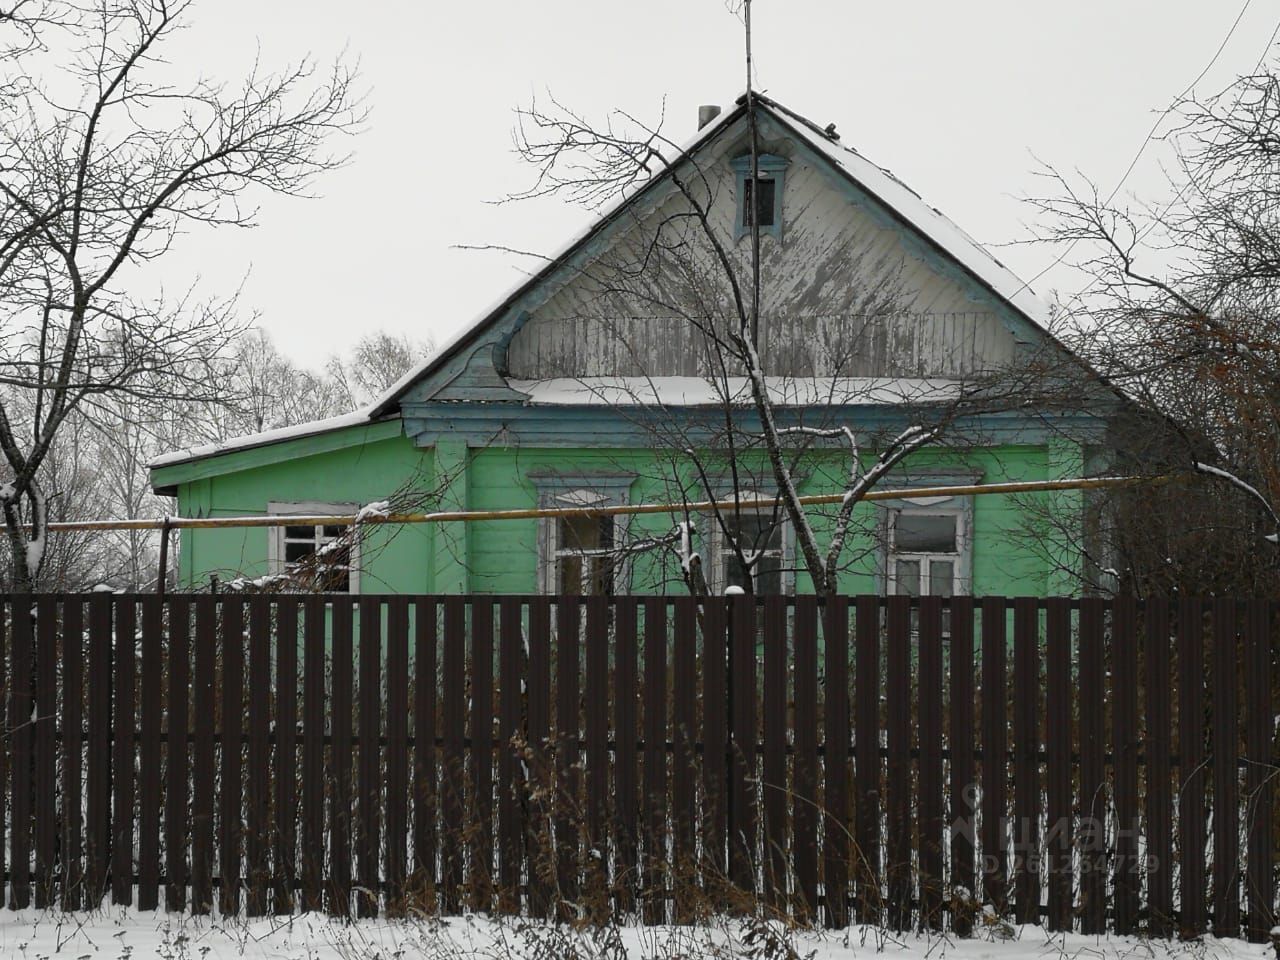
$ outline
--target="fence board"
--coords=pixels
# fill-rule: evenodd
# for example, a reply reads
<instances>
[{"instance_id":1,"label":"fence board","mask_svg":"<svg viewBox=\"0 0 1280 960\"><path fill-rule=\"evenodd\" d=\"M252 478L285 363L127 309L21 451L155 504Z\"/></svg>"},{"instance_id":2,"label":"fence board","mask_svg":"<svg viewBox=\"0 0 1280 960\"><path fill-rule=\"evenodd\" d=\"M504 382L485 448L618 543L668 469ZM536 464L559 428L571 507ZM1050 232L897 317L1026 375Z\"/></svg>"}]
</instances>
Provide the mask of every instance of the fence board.
<instances>
[{"instance_id":1,"label":"fence board","mask_svg":"<svg viewBox=\"0 0 1280 960\"><path fill-rule=\"evenodd\" d=\"M557 603L556 658L556 801L555 836L557 882L561 897L566 901L576 901L578 893L578 825L581 821L579 782L579 747L581 706L579 695L579 609L576 599L560 598ZM568 903L561 903L562 919L569 919L571 915Z\"/></svg>"},{"instance_id":2,"label":"fence board","mask_svg":"<svg viewBox=\"0 0 1280 960\"><path fill-rule=\"evenodd\" d=\"M359 888L356 892L356 912L359 917L377 916L380 870L381 752L380 748L381 724L382 603L374 597L363 597L360 602L359 648L359 755L357 780L358 817L356 843Z\"/></svg>"},{"instance_id":3,"label":"fence board","mask_svg":"<svg viewBox=\"0 0 1280 960\"><path fill-rule=\"evenodd\" d=\"M1014 599L1014 675L1013 688L1014 784L1015 790L1014 831L1015 915L1018 923L1031 924L1040 922L1040 817L1039 737L1038 724L1040 680L1039 623L1038 603L1034 597L1019 597Z\"/></svg>"},{"instance_id":4,"label":"fence board","mask_svg":"<svg viewBox=\"0 0 1280 960\"><path fill-rule=\"evenodd\" d=\"M609 658L607 598L597 595L589 598L586 605L585 658L585 703L583 709L585 724L586 799L585 815L587 852L583 874L586 885L585 899L594 919L607 918L608 904L595 898L607 890L610 853L606 829L609 806Z\"/></svg>"},{"instance_id":5,"label":"fence board","mask_svg":"<svg viewBox=\"0 0 1280 960\"><path fill-rule=\"evenodd\" d=\"M818 745L818 634L816 597L797 597L795 606L793 652L794 662L793 703L794 751L791 814L791 855L794 861L795 883L791 904L792 913L805 922L818 917L818 882L819 878L818 829L820 808ZM785 633L781 639L785 642L786 608L778 603L779 629ZM766 706L766 720L771 713Z\"/></svg>"},{"instance_id":6,"label":"fence board","mask_svg":"<svg viewBox=\"0 0 1280 960\"><path fill-rule=\"evenodd\" d=\"M1115 811L1115 824L1113 898L1113 927L1116 933L1126 935L1137 932L1140 884L1138 846L1139 815L1138 810L1138 739L1137 690L1139 686L1136 626L1136 606L1132 598L1119 598L1113 603L1111 644L1113 792Z\"/></svg>"},{"instance_id":7,"label":"fence board","mask_svg":"<svg viewBox=\"0 0 1280 960\"><path fill-rule=\"evenodd\" d=\"M437 884L437 839L438 773L437 736L437 655L439 639L436 601L418 597L414 610L414 762L415 779L414 800L414 863L413 892L419 906L428 909L433 908Z\"/></svg>"},{"instance_id":8,"label":"fence board","mask_svg":"<svg viewBox=\"0 0 1280 960\"><path fill-rule=\"evenodd\" d=\"M672 645L672 721L674 750L672 758L672 872L675 889L675 919L677 923L687 922L691 915L696 859L695 837L699 822L696 809L696 788L699 763L695 748L698 736L696 697L698 636L695 600L690 596L675 599L673 606L674 627Z\"/></svg>"},{"instance_id":9,"label":"fence board","mask_svg":"<svg viewBox=\"0 0 1280 960\"><path fill-rule=\"evenodd\" d=\"M1271 775L1274 720L1272 685L1271 602L1256 600L1248 604L1246 642L1247 683L1246 726L1247 771L1246 786L1247 875L1248 939L1257 943L1266 942L1275 923L1275 888L1272 840L1274 783Z\"/></svg>"},{"instance_id":10,"label":"fence board","mask_svg":"<svg viewBox=\"0 0 1280 960\"><path fill-rule=\"evenodd\" d=\"M463 878L463 818L465 762L464 745L465 723L465 623L466 609L462 597L451 597L444 600L444 638L442 664L442 684L443 702L442 725L443 743L441 800L442 814L442 872L440 890L440 905L445 912L457 911Z\"/></svg>"},{"instance_id":11,"label":"fence board","mask_svg":"<svg viewBox=\"0 0 1280 960\"><path fill-rule=\"evenodd\" d=\"M305 599L303 647L303 726L302 730L301 855L302 901L304 909L316 911L323 908L324 878L325 718L325 638L326 606L322 597L310 596Z\"/></svg>"},{"instance_id":12,"label":"fence board","mask_svg":"<svg viewBox=\"0 0 1280 960\"><path fill-rule=\"evenodd\" d=\"M385 859L384 873L386 910L390 916L403 916L406 876L407 803L408 783L408 720L409 714L408 681L409 672L408 651L409 616L407 598L391 597L386 606L386 680L385 827L384 843Z\"/></svg>"},{"instance_id":13,"label":"fence board","mask_svg":"<svg viewBox=\"0 0 1280 960\"><path fill-rule=\"evenodd\" d=\"M195 637L193 703L193 716L199 721L194 726L193 748L194 752L192 794L191 909L196 914L209 914L213 905L213 862L215 783L215 744L216 688L217 610L214 596L200 596L195 603Z\"/></svg>"},{"instance_id":14,"label":"fence board","mask_svg":"<svg viewBox=\"0 0 1280 960\"><path fill-rule=\"evenodd\" d=\"M1007 743L1006 704L1006 600L999 597L986 597L981 602L982 682L982 819L981 836L983 871L983 901L1000 917L1007 915L1007 837L1004 827L1006 813L1007 779L1006 747Z\"/></svg>"},{"instance_id":15,"label":"fence board","mask_svg":"<svg viewBox=\"0 0 1280 960\"><path fill-rule=\"evenodd\" d=\"M161 862L160 839L160 820L162 797L162 753L161 732L163 697L162 639L164 608L161 597L151 594L142 600L142 632L140 690L139 797L138 840L139 860L138 904L139 910L155 910L159 904L159 881Z\"/></svg>"},{"instance_id":16,"label":"fence board","mask_svg":"<svg viewBox=\"0 0 1280 960\"><path fill-rule=\"evenodd\" d=\"M266 595L258 595L249 599L249 632L248 677L249 691L244 843L247 874L246 915L262 916L268 909L270 839L268 829L270 794L270 749L269 745L271 668L270 655L272 636L271 609Z\"/></svg>"},{"instance_id":17,"label":"fence board","mask_svg":"<svg viewBox=\"0 0 1280 960\"><path fill-rule=\"evenodd\" d=\"M36 638L34 683L35 707L30 719L33 730L34 791L35 903L37 908L45 909L52 905L54 898L57 813L56 796L56 750L55 746L56 718L58 608L56 596L45 594L36 598Z\"/></svg>"},{"instance_id":18,"label":"fence board","mask_svg":"<svg viewBox=\"0 0 1280 960\"><path fill-rule=\"evenodd\" d=\"M336 596L332 599L331 682L329 713L330 741L328 783L330 793L329 814L329 859L327 909L331 915L345 918L350 915L351 888L352 746L353 693L353 601L351 597Z\"/></svg>"},{"instance_id":19,"label":"fence board","mask_svg":"<svg viewBox=\"0 0 1280 960\"><path fill-rule=\"evenodd\" d=\"M951 848L951 883L952 925L959 936L967 936L972 930L977 892L975 865L975 814L976 786L974 764L975 737L974 684L974 605L971 597L953 597L950 602L950 700L949 737L951 782L950 786Z\"/></svg>"},{"instance_id":20,"label":"fence board","mask_svg":"<svg viewBox=\"0 0 1280 960\"><path fill-rule=\"evenodd\" d=\"M756 620L756 600L744 594L732 597L728 602L731 625L730 646L730 710L732 743L730 753L729 817L730 879L739 890L754 892L756 887L754 865L757 861L757 805L755 784L758 780L757 751Z\"/></svg>"},{"instance_id":21,"label":"fence board","mask_svg":"<svg viewBox=\"0 0 1280 960\"><path fill-rule=\"evenodd\" d=\"M867 924L880 923L881 890L880 827L882 766L880 756L880 606L878 597L865 595L856 598L856 744L857 754L856 783L857 843L859 858L856 864L860 921Z\"/></svg>"},{"instance_id":22,"label":"fence board","mask_svg":"<svg viewBox=\"0 0 1280 960\"><path fill-rule=\"evenodd\" d=\"M650 597L644 600L644 671L643 722L644 726L643 793L645 804L643 839L645 869L643 886L645 923L660 923L666 920L665 886L670 858L668 854L667 797L667 604L663 598Z\"/></svg>"},{"instance_id":23,"label":"fence board","mask_svg":"<svg viewBox=\"0 0 1280 960\"><path fill-rule=\"evenodd\" d=\"M297 598L281 597L275 604L277 627L275 650L276 690L273 826L271 830L274 860L273 881L273 911L278 914L290 914L294 907L294 889L298 879L297 862L297 816L296 799L298 770L297 765L298 628L299 604Z\"/></svg>"},{"instance_id":24,"label":"fence board","mask_svg":"<svg viewBox=\"0 0 1280 960\"><path fill-rule=\"evenodd\" d=\"M64 909L81 909L84 878L83 862L82 799L84 684L83 638L84 606L81 598L68 597L63 602L62 641L63 666L62 671L61 734L62 818L61 853L62 871L61 902ZM0 667L0 689L3 688L3 669ZM0 662L3 662L3 645L0 641ZM0 809L3 791L0 786Z\"/></svg>"},{"instance_id":25,"label":"fence board","mask_svg":"<svg viewBox=\"0 0 1280 960\"><path fill-rule=\"evenodd\" d=\"M12 625L10 609L6 598L0 596L0 695L0 715L10 724L14 708L12 699L13 693L12 674L7 672L8 658L6 654L9 639L7 627ZM4 877L6 858L6 837L11 834L7 828L12 812L12 806L6 807L5 800L11 798L10 772L12 768L9 762L15 741L11 733L6 743L0 743L0 877ZM0 904L4 903L4 888L0 883ZM105 770L105 756L100 756L101 769ZM102 872L105 877L105 865ZM12 725L7 729L14 730Z\"/></svg>"},{"instance_id":26,"label":"fence board","mask_svg":"<svg viewBox=\"0 0 1280 960\"><path fill-rule=\"evenodd\" d=\"M1105 691L1104 603L1092 598L1081 602L1079 649L1081 792L1080 856L1081 860L1080 895L1083 933L1105 933L1105 885L1106 881L1105 824L1107 799L1105 795L1105 729L1104 725Z\"/></svg>"},{"instance_id":27,"label":"fence board","mask_svg":"<svg viewBox=\"0 0 1280 960\"><path fill-rule=\"evenodd\" d=\"M918 691L919 745L919 874L920 928L939 931L943 924L943 858L942 847L944 828L943 797L943 736L942 599L935 595L920 598L919 611Z\"/></svg>"},{"instance_id":28,"label":"fence board","mask_svg":"<svg viewBox=\"0 0 1280 960\"><path fill-rule=\"evenodd\" d=\"M1168 602L1163 600L1148 600L1145 609L1144 665L1145 669L1145 715L1146 805L1147 885L1148 933L1155 937L1169 937L1173 931L1173 875L1171 753L1171 727L1170 619Z\"/></svg>"},{"instance_id":29,"label":"fence board","mask_svg":"<svg viewBox=\"0 0 1280 960\"><path fill-rule=\"evenodd\" d=\"M244 604L242 599L234 598L222 601L222 631L220 648L222 660L221 695L221 736L218 828L219 894L220 911L225 915L238 912L240 904L241 862L242 765L243 710Z\"/></svg>"},{"instance_id":30,"label":"fence board","mask_svg":"<svg viewBox=\"0 0 1280 960\"><path fill-rule=\"evenodd\" d=\"M191 683L190 660L190 603L185 598L175 597L168 600L168 645L165 714L166 751L165 812L165 833L166 875L165 904L168 911L179 911L185 909L188 868L187 856L189 837L188 807L191 789L190 746L188 742Z\"/></svg>"},{"instance_id":31,"label":"fence board","mask_svg":"<svg viewBox=\"0 0 1280 960\"><path fill-rule=\"evenodd\" d=\"M481 911L490 911L493 898L493 721L493 644L494 610L492 598L472 598L471 704L470 723L471 751L471 863L467 882L472 908Z\"/></svg>"},{"instance_id":32,"label":"fence board","mask_svg":"<svg viewBox=\"0 0 1280 960\"><path fill-rule=\"evenodd\" d=\"M1213 603L1212 703L1213 829L1213 874L1214 934L1219 937L1238 937L1240 930L1239 907L1239 814L1238 759L1239 755L1238 696L1237 601L1218 597Z\"/></svg>"},{"instance_id":33,"label":"fence board","mask_svg":"<svg viewBox=\"0 0 1280 960\"><path fill-rule=\"evenodd\" d=\"M517 597L503 597L500 602L499 692L500 696L498 748L498 788L499 910L504 913L519 913L522 854L519 797L520 786L516 767L517 755L515 742L521 733L521 656L523 607Z\"/></svg>"},{"instance_id":34,"label":"fence board","mask_svg":"<svg viewBox=\"0 0 1280 960\"><path fill-rule=\"evenodd\" d=\"M529 803L526 844L530 911L535 918L550 917L554 873L553 850L547 822L554 805L545 801L552 784L550 740L551 692L550 597L536 597L529 602L529 621L527 687L527 726L531 760L528 771L535 788Z\"/></svg>"},{"instance_id":35,"label":"fence board","mask_svg":"<svg viewBox=\"0 0 1280 960\"><path fill-rule=\"evenodd\" d=\"M1072 754L1074 742L1072 724L1072 647L1070 602L1061 597L1048 600L1046 615L1046 806L1048 831L1046 837L1046 871L1048 879L1048 928L1052 931L1066 931L1072 929L1072 901L1073 873L1072 864L1073 774Z\"/></svg>"},{"instance_id":36,"label":"fence board","mask_svg":"<svg viewBox=\"0 0 1280 960\"><path fill-rule=\"evenodd\" d=\"M848 924L847 912L850 852L849 838L851 826L849 784L850 725L848 662L849 658L848 601L842 597L827 597L824 610L825 682L823 870L826 924L835 929Z\"/></svg>"},{"instance_id":37,"label":"fence board","mask_svg":"<svg viewBox=\"0 0 1280 960\"><path fill-rule=\"evenodd\" d=\"M887 769L886 784L887 840L886 844L887 920L892 930L906 930L911 926L913 894L911 835L910 751L911 747L911 609L909 596L893 596L888 599L887 620L886 704L887 708Z\"/></svg>"},{"instance_id":38,"label":"fence board","mask_svg":"<svg viewBox=\"0 0 1280 960\"><path fill-rule=\"evenodd\" d=\"M618 908L628 914L634 909L636 887L639 883L637 840L637 778L638 760L637 699L638 693L636 632L637 628L637 600L632 597L619 597L614 602L615 630L614 723L615 757L613 786L615 871L613 879Z\"/></svg>"},{"instance_id":39,"label":"fence board","mask_svg":"<svg viewBox=\"0 0 1280 960\"><path fill-rule=\"evenodd\" d=\"M135 798L134 761L136 638L136 609L133 600L125 599L116 604L114 674L112 689L112 709L113 731L111 780L113 793L111 860L111 896L114 905L130 905L133 901L134 802ZM13 854L16 870L25 875L25 854L20 858L15 847ZM15 643L15 679L27 674L17 666L17 651ZM17 804L15 799L15 841L17 837L16 823L24 819L17 816Z\"/></svg>"},{"instance_id":40,"label":"fence board","mask_svg":"<svg viewBox=\"0 0 1280 960\"><path fill-rule=\"evenodd\" d=\"M770 906L780 911L788 908L787 884L790 860L800 858L800 838L788 846L787 817L787 733L794 721L788 714L787 687L788 660L787 637L787 609L781 596L771 596L764 599L762 636L763 648L763 704L764 748L762 785L765 895Z\"/></svg>"},{"instance_id":41,"label":"fence board","mask_svg":"<svg viewBox=\"0 0 1280 960\"><path fill-rule=\"evenodd\" d=\"M1205 931L1205 844L1204 695L1203 611L1201 602L1193 598L1180 598L1178 605L1177 654L1179 697L1179 763L1177 780L1180 785L1178 846L1180 855L1180 934L1185 938L1197 937Z\"/></svg>"},{"instance_id":42,"label":"fence board","mask_svg":"<svg viewBox=\"0 0 1280 960\"><path fill-rule=\"evenodd\" d=\"M726 670L725 611L723 602L713 600L706 603L703 609L702 667L703 675L702 705L703 709L703 860L702 869L704 890L715 891L728 875L726 843L728 816L727 773L728 750L726 701L728 695Z\"/></svg>"}]
</instances>

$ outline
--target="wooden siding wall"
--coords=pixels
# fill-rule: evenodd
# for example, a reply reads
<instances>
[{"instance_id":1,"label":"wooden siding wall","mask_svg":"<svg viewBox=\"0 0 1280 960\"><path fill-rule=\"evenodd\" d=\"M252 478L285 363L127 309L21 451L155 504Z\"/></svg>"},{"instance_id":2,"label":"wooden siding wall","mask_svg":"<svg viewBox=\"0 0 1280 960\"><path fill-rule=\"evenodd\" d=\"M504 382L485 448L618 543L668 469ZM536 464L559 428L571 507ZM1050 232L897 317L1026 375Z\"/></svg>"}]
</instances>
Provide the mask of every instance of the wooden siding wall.
<instances>
[{"instance_id":1,"label":"wooden siding wall","mask_svg":"<svg viewBox=\"0 0 1280 960\"><path fill-rule=\"evenodd\" d=\"M761 329L762 354L768 374L801 376L962 376L1004 365L1014 358L1014 337L1002 326L986 293L912 251L901 232L853 202L829 174L795 156L785 178L782 239L763 237ZM710 303L729 304L728 290L714 292L724 279L695 229L676 234L672 215L688 206L678 194L638 219L630 231L539 307L510 342L506 373L518 379L575 376L693 376L705 374L704 346L688 321L652 306L678 296L692 314L702 314ZM727 241L733 237L734 182L724 161L710 160L705 169L724 169L713 187L712 223ZM681 240L687 245L654 258L639 281L632 272L661 228L664 245ZM737 255L739 277L749 277L748 244L745 237L730 251ZM642 283L653 288L653 297L638 294ZM775 145L770 152L787 152L784 145Z\"/></svg>"}]
</instances>

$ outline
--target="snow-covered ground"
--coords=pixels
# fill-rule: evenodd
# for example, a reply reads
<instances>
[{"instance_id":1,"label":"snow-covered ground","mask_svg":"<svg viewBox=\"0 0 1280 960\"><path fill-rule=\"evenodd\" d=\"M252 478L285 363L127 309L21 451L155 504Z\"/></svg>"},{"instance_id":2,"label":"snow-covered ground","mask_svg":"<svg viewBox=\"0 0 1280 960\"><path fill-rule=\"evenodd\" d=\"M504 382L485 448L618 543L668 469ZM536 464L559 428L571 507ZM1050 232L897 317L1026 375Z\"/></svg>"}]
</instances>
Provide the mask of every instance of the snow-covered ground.
<instances>
[{"instance_id":1,"label":"snow-covered ground","mask_svg":"<svg viewBox=\"0 0 1280 960\"><path fill-rule=\"evenodd\" d=\"M226 920L112 909L90 914L0 911L0 957L33 960L56 957L71 960L220 960L238 958L305 960L386 960L483 958L487 960L510 957L524 960L652 960L745 957L754 960L848 960L855 957L894 960L1182 960L1266 960L1275 956L1272 946L1209 938L1195 943L1167 943L1128 938L1049 935L1035 926L966 940L919 936L893 937L868 927L828 933L786 933L773 926L748 927L729 921L704 927L621 927L602 932L577 934L547 925L476 918L356 921L347 925L314 915L279 918Z\"/></svg>"}]
</instances>

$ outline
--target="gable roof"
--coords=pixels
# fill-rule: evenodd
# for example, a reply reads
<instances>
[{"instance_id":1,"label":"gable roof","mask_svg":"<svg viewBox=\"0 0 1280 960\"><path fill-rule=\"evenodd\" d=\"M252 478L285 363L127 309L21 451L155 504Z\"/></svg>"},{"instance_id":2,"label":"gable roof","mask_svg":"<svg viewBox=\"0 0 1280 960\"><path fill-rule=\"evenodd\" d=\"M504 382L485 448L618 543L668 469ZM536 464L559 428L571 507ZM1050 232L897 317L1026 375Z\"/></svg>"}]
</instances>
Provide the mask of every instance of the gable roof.
<instances>
[{"instance_id":1,"label":"gable roof","mask_svg":"<svg viewBox=\"0 0 1280 960\"><path fill-rule=\"evenodd\" d=\"M1050 315L1047 304L981 244L886 169L881 168L812 121L764 95L756 93L757 105L787 132L831 164L832 168L855 186L881 203L891 214L941 252L1045 336L1056 341L1048 331ZM660 187L670 176L668 167L635 191L617 200L598 220L565 243L539 270L517 285L484 313L386 391L369 409L373 416L389 414L413 385L443 367L454 356L493 325L520 298L553 275L564 263L608 228L629 207ZM735 108L722 114L682 146L673 166L697 153L746 114L745 93L735 101Z\"/></svg>"},{"instance_id":2,"label":"gable roof","mask_svg":"<svg viewBox=\"0 0 1280 960\"><path fill-rule=\"evenodd\" d=\"M760 109L789 134L828 163L834 171L881 204L887 212L953 262L1049 340L1058 341L1048 332L1049 314L1047 304L983 246L884 167L879 167L826 129L759 92L754 96ZM400 400L415 384L436 372L499 321L510 307L548 278L611 226L631 206L662 187L671 174L668 167L619 200L589 226L572 237L533 274L502 296L486 311L388 389L381 397L362 410L328 421L318 421L282 431L271 431L239 438L221 444L170 453L153 462L152 469L167 467L307 436L335 431L398 416ZM699 153L746 114L747 104L744 93L733 107L700 130L681 147L673 166Z\"/></svg>"}]
</instances>

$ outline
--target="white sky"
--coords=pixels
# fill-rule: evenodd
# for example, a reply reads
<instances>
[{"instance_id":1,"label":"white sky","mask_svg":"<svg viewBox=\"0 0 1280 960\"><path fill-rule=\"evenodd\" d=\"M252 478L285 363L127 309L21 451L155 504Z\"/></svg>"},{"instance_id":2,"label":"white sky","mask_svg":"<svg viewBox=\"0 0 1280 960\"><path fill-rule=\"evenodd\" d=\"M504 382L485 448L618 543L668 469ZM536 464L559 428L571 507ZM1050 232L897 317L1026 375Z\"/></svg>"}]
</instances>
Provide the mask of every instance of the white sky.
<instances>
[{"instance_id":1,"label":"white sky","mask_svg":"<svg viewBox=\"0 0 1280 960\"><path fill-rule=\"evenodd\" d=\"M511 151L512 108L547 92L592 117L618 106L655 121L666 97L666 133L679 142L694 132L698 103L731 103L744 87L741 26L722 0L571 0L455 2L388 0L206 0L174 55L211 76L235 80L256 55L269 67L308 53L327 59L345 48L360 58L372 114L367 132L350 143L354 162L318 184L319 200L268 199L255 231L222 230L189 236L161 267L166 285L185 286L196 273L210 293L234 287L247 272L243 299L288 355L314 365L370 329L385 328L442 341L472 320L520 278L520 262L508 255L454 249L455 244L492 243L550 252L586 221L584 211L553 202L496 206L489 202L529 184L531 173ZM989 244L1025 239L1029 210L1018 198L1037 189L1036 158L1093 176L1108 192L1121 177L1160 111L1206 67L1244 7L1240 25L1197 91L1213 93L1256 65L1280 16L1275 0L1079 0L1071 4L1002 0L879 2L860 0L755 0L757 78L761 89L819 123L836 122L844 141L897 175L978 239ZM1037 245L994 251L1026 280L1051 263L1056 252ZM1157 144L1126 182L1126 188L1159 195L1163 181ZM1074 279L1061 268L1034 284L1041 294L1055 284L1068 291Z\"/></svg>"}]
</instances>

